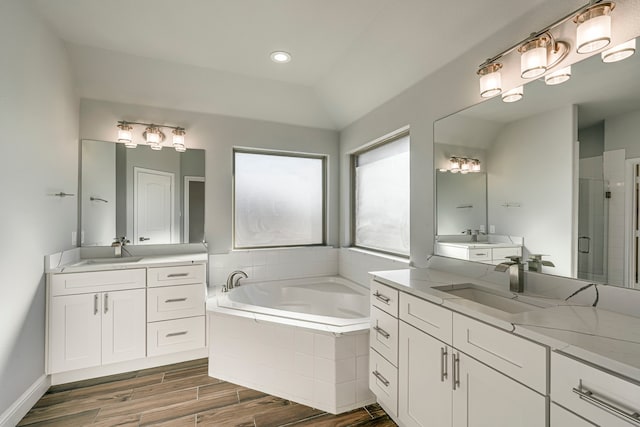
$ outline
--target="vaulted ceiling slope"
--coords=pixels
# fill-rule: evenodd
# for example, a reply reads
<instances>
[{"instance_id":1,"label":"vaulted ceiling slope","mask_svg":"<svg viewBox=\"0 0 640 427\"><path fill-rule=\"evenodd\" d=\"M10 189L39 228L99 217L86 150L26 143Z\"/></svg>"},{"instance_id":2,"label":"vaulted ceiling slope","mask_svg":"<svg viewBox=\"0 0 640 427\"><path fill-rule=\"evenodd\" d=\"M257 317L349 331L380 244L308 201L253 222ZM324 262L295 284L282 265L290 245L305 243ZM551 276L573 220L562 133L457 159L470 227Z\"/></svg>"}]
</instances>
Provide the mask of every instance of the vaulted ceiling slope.
<instances>
[{"instance_id":1,"label":"vaulted ceiling slope","mask_svg":"<svg viewBox=\"0 0 640 427\"><path fill-rule=\"evenodd\" d=\"M341 129L425 77L507 24L522 16L545 0L433 1L429 0L59 0L29 0L37 11L67 44L81 97L227 115L331 129ZM268 55L276 49L292 53L293 59L289 64L274 64Z\"/></svg>"}]
</instances>

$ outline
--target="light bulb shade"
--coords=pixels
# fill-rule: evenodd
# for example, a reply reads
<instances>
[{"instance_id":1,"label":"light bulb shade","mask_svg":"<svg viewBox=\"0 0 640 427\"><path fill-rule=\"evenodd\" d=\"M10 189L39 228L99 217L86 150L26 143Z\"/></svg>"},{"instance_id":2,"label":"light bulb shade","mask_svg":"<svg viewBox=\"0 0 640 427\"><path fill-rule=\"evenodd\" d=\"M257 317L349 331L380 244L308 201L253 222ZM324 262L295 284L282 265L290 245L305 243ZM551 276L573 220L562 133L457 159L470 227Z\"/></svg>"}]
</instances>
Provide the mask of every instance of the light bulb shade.
<instances>
[{"instance_id":1,"label":"light bulb shade","mask_svg":"<svg viewBox=\"0 0 640 427\"><path fill-rule=\"evenodd\" d=\"M162 149L162 145L159 143L151 143L150 146L151 149L156 151L160 151Z\"/></svg>"},{"instance_id":2,"label":"light bulb shade","mask_svg":"<svg viewBox=\"0 0 640 427\"><path fill-rule=\"evenodd\" d=\"M615 4L611 2L604 2L592 6L580 14L573 20L578 24L576 36L577 52L583 54L594 52L608 46L611 40L611 19L610 12L614 9Z\"/></svg>"},{"instance_id":3,"label":"light bulb shade","mask_svg":"<svg viewBox=\"0 0 640 427\"><path fill-rule=\"evenodd\" d=\"M464 158L461 162L461 169L460 171L463 175L464 174L468 173L471 169L469 162L465 159Z\"/></svg>"},{"instance_id":4,"label":"light bulb shade","mask_svg":"<svg viewBox=\"0 0 640 427\"><path fill-rule=\"evenodd\" d=\"M500 94L502 90L501 77L500 69L502 68L502 64L498 63L492 63L480 69L477 73L480 77L479 81L480 83L480 95L484 98L489 98Z\"/></svg>"},{"instance_id":5,"label":"light bulb shade","mask_svg":"<svg viewBox=\"0 0 640 427\"><path fill-rule=\"evenodd\" d=\"M548 52L547 47L549 43L549 38L545 36L524 43L518 50L521 54L521 77L527 79L535 78L543 74L547 69L547 56Z\"/></svg>"},{"instance_id":6,"label":"light bulb shade","mask_svg":"<svg viewBox=\"0 0 640 427\"><path fill-rule=\"evenodd\" d=\"M471 162L471 171L474 172L479 172L481 171L481 167L480 162L478 159L473 159Z\"/></svg>"},{"instance_id":7,"label":"light bulb shade","mask_svg":"<svg viewBox=\"0 0 640 427\"><path fill-rule=\"evenodd\" d=\"M563 83L567 81L571 78L571 65L566 67L555 71L546 75L545 78L545 83L548 85L555 85Z\"/></svg>"},{"instance_id":8,"label":"light bulb shade","mask_svg":"<svg viewBox=\"0 0 640 427\"><path fill-rule=\"evenodd\" d=\"M450 159L450 165L449 169L453 172L455 173L459 171L461 166L460 164L460 160L457 158L453 157L451 158Z\"/></svg>"},{"instance_id":9,"label":"light bulb shade","mask_svg":"<svg viewBox=\"0 0 640 427\"><path fill-rule=\"evenodd\" d=\"M147 143L151 145L155 144L159 144L161 141L161 135L160 130L156 127L147 127L144 134Z\"/></svg>"},{"instance_id":10,"label":"light bulb shade","mask_svg":"<svg viewBox=\"0 0 640 427\"><path fill-rule=\"evenodd\" d=\"M118 142L124 142L125 144L133 142L132 141L132 126L129 125L125 122L119 122L118 127ZM135 148L135 143L134 146Z\"/></svg>"},{"instance_id":11,"label":"light bulb shade","mask_svg":"<svg viewBox=\"0 0 640 427\"><path fill-rule=\"evenodd\" d=\"M507 103L516 102L522 99L523 98L524 90L523 86L520 86L505 92L502 95L502 100Z\"/></svg>"},{"instance_id":12,"label":"light bulb shade","mask_svg":"<svg viewBox=\"0 0 640 427\"><path fill-rule=\"evenodd\" d=\"M126 148L135 148L137 147L137 143L132 141L127 141L129 142L125 142L124 144Z\"/></svg>"},{"instance_id":13,"label":"light bulb shade","mask_svg":"<svg viewBox=\"0 0 640 427\"><path fill-rule=\"evenodd\" d=\"M179 128L173 130L173 145L177 152L182 152L186 151L185 143L185 139L184 137L185 133L184 129Z\"/></svg>"},{"instance_id":14,"label":"light bulb shade","mask_svg":"<svg viewBox=\"0 0 640 427\"><path fill-rule=\"evenodd\" d=\"M629 57L635 53L636 47L636 39L633 39L621 44L620 44L601 53L602 62L609 63L620 61L625 59Z\"/></svg>"}]
</instances>

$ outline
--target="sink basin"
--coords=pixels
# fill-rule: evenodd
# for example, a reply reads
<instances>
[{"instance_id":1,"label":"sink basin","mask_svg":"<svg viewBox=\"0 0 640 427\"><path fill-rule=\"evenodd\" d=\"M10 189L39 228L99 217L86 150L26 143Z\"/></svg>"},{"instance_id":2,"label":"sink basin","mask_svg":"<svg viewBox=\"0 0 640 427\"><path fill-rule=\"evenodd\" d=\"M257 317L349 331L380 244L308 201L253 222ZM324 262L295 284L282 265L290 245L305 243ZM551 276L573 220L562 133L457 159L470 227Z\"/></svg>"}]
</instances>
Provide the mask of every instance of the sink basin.
<instances>
[{"instance_id":1,"label":"sink basin","mask_svg":"<svg viewBox=\"0 0 640 427\"><path fill-rule=\"evenodd\" d=\"M515 299L519 296L509 293L502 293L470 283L467 284L453 285L434 287L434 288L460 298L455 302L468 306L467 301L482 305L487 306L500 311L513 314L531 311L549 306L542 303L533 303L529 301L526 302L521 299Z\"/></svg>"},{"instance_id":2,"label":"sink basin","mask_svg":"<svg viewBox=\"0 0 640 427\"><path fill-rule=\"evenodd\" d=\"M121 257L117 258L104 258L86 259L75 265L92 265L111 264L115 264L132 263L140 261L142 257Z\"/></svg>"}]
</instances>

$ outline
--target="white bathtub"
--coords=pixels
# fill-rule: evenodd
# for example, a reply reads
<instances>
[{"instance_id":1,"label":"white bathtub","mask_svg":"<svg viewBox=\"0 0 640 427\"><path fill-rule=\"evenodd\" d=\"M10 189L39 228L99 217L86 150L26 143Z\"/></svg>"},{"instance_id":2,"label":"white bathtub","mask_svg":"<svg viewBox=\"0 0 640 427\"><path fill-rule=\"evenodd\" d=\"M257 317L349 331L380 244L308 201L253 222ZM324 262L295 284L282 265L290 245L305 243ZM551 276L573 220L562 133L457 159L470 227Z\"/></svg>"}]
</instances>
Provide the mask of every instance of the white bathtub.
<instances>
[{"instance_id":1,"label":"white bathtub","mask_svg":"<svg viewBox=\"0 0 640 427\"><path fill-rule=\"evenodd\" d=\"M333 413L340 413L375 402L375 398L368 388L369 308L368 289L339 277L321 277L243 284L227 293L220 293L206 302L209 315L209 375Z\"/></svg>"}]
</instances>

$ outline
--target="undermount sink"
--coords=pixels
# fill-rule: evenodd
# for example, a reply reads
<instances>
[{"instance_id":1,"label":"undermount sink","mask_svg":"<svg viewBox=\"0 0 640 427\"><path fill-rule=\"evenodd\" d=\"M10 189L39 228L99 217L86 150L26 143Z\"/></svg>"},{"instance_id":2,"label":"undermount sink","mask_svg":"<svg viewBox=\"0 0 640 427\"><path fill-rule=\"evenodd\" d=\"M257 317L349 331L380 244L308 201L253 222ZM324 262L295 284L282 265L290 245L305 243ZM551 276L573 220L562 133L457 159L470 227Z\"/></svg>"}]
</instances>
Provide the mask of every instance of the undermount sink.
<instances>
[{"instance_id":1,"label":"undermount sink","mask_svg":"<svg viewBox=\"0 0 640 427\"><path fill-rule=\"evenodd\" d=\"M140 261L144 257L119 257L117 258L99 258L82 260L81 262L75 265L92 265L109 264L113 264L132 263Z\"/></svg>"},{"instance_id":2,"label":"undermount sink","mask_svg":"<svg viewBox=\"0 0 640 427\"><path fill-rule=\"evenodd\" d=\"M433 288L460 298L455 301L466 306L466 301L471 301L475 303L493 308L500 311L513 314L531 311L550 306L539 302L534 303L529 301L525 302L516 295L508 293L502 293L470 283L465 284L440 286Z\"/></svg>"}]
</instances>

